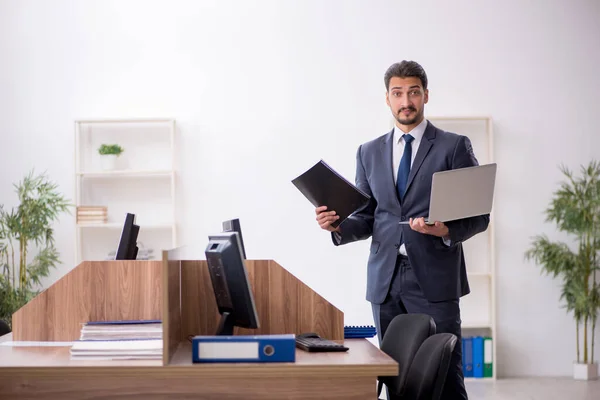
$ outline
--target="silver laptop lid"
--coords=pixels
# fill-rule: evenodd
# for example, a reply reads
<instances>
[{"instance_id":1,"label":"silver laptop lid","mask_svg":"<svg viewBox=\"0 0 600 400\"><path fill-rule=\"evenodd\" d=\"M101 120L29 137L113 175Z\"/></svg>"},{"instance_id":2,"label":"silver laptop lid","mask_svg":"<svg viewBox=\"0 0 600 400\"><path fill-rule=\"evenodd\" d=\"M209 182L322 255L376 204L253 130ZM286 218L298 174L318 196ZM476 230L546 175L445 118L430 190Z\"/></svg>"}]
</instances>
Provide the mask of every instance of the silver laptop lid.
<instances>
[{"instance_id":1,"label":"silver laptop lid","mask_svg":"<svg viewBox=\"0 0 600 400\"><path fill-rule=\"evenodd\" d=\"M491 213L494 193L497 163L490 164L438 172L433 174L429 213L427 220L431 222L438 221L444 222Z\"/></svg>"}]
</instances>

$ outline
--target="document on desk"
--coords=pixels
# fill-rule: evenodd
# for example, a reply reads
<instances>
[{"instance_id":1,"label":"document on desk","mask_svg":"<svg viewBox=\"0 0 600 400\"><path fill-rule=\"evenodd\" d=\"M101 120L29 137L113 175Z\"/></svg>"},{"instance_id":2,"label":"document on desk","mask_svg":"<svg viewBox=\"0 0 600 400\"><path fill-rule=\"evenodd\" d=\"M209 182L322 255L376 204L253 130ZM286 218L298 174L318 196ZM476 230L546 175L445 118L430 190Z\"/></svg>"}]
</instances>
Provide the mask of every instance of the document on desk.
<instances>
[{"instance_id":1,"label":"document on desk","mask_svg":"<svg viewBox=\"0 0 600 400\"><path fill-rule=\"evenodd\" d=\"M321 160L312 167L291 181L297 188L311 203L315 208L321 206L327 206L328 210L334 210L340 218L330 225L335 228L338 226L349 216L369 203L370 196L358 188L333 169L325 161Z\"/></svg>"},{"instance_id":2,"label":"document on desk","mask_svg":"<svg viewBox=\"0 0 600 400\"><path fill-rule=\"evenodd\" d=\"M160 320L126 320L124 321L90 321L82 325L80 333L80 340L107 340L162 339L162 324Z\"/></svg>"},{"instance_id":3,"label":"document on desk","mask_svg":"<svg viewBox=\"0 0 600 400\"><path fill-rule=\"evenodd\" d=\"M295 353L296 343L294 334L281 334L279 335L237 335L229 336L225 335L211 336L196 336L192 338L192 359L193 363L226 363L249 362L295 362Z\"/></svg>"},{"instance_id":4,"label":"document on desk","mask_svg":"<svg viewBox=\"0 0 600 400\"><path fill-rule=\"evenodd\" d=\"M81 360L86 359L107 360L130 359L162 359L163 341L154 339L141 339L139 340L81 340L74 342L70 350L71 358Z\"/></svg>"}]
</instances>

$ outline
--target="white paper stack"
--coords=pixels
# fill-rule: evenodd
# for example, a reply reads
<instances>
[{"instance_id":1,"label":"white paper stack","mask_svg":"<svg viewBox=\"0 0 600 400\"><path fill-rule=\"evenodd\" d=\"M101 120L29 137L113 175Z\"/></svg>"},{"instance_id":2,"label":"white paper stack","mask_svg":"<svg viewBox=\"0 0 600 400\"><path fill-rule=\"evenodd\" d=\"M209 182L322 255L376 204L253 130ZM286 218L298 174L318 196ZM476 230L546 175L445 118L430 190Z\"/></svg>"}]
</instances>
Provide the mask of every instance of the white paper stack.
<instances>
[{"instance_id":1,"label":"white paper stack","mask_svg":"<svg viewBox=\"0 0 600 400\"><path fill-rule=\"evenodd\" d=\"M70 351L72 359L106 359L110 360L129 359L162 359L162 321L150 320L148 321L102 321L85 323L81 330L80 339L73 344Z\"/></svg>"},{"instance_id":2,"label":"white paper stack","mask_svg":"<svg viewBox=\"0 0 600 400\"><path fill-rule=\"evenodd\" d=\"M162 359L162 340L149 339L147 340L96 340L78 341L74 343L70 350L71 358L79 360L115 360L138 359Z\"/></svg>"},{"instance_id":3,"label":"white paper stack","mask_svg":"<svg viewBox=\"0 0 600 400\"><path fill-rule=\"evenodd\" d=\"M109 340L154 339L162 339L162 325L160 321L118 321L96 322L89 322L83 325L81 331L80 340Z\"/></svg>"}]
</instances>

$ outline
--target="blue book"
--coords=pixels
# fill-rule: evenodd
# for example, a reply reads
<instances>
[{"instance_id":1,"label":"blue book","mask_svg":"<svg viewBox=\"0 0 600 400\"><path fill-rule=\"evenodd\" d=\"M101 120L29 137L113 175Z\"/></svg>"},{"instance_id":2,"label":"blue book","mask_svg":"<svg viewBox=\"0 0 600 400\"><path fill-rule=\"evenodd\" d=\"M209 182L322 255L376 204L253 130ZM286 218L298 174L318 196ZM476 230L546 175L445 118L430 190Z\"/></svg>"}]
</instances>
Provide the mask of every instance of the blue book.
<instances>
[{"instance_id":1,"label":"blue book","mask_svg":"<svg viewBox=\"0 0 600 400\"><path fill-rule=\"evenodd\" d=\"M473 337L473 376L476 378L484 378L484 340L482 336Z\"/></svg>"},{"instance_id":2,"label":"blue book","mask_svg":"<svg viewBox=\"0 0 600 400\"><path fill-rule=\"evenodd\" d=\"M115 320L113 321L89 321L88 320L87 325L128 325L149 324L157 324L163 322L160 320Z\"/></svg>"},{"instance_id":3,"label":"blue book","mask_svg":"<svg viewBox=\"0 0 600 400\"><path fill-rule=\"evenodd\" d=\"M464 337L462 340L462 353L463 369L463 373L464 377L473 377L473 337Z\"/></svg>"},{"instance_id":4,"label":"blue book","mask_svg":"<svg viewBox=\"0 0 600 400\"><path fill-rule=\"evenodd\" d=\"M225 363L258 362L295 362L296 347L295 334L282 334L280 335L237 335L229 336L225 335L211 336L196 336L192 338L192 361L195 363Z\"/></svg>"}]
</instances>

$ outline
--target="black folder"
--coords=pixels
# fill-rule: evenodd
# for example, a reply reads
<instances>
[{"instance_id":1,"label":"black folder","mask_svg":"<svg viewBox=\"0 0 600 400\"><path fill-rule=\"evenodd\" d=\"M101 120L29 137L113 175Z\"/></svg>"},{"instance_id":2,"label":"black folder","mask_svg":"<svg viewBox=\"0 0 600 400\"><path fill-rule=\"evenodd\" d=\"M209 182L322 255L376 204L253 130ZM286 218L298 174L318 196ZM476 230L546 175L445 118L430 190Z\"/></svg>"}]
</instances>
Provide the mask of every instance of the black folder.
<instances>
[{"instance_id":1,"label":"black folder","mask_svg":"<svg viewBox=\"0 0 600 400\"><path fill-rule=\"evenodd\" d=\"M321 206L327 206L328 211L334 210L340 218L330 225L335 228L338 226L349 216L369 203L370 197L343 177L322 160L321 160L298 177L291 181L298 189L311 203L315 208Z\"/></svg>"}]
</instances>

